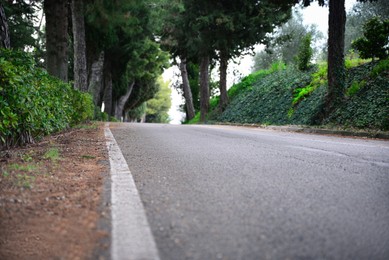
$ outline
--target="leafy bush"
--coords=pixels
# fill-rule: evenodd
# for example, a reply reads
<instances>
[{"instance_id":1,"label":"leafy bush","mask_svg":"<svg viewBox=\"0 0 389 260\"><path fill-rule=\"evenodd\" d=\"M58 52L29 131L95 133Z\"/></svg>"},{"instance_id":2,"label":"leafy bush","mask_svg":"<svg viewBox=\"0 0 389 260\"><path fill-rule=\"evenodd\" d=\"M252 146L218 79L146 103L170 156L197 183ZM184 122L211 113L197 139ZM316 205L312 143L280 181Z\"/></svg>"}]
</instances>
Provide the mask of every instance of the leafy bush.
<instances>
[{"instance_id":1,"label":"leafy bush","mask_svg":"<svg viewBox=\"0 0 389 260\"><path fill-rule=\"evenodd\" d=\"M33 59L29 54L2 49L0 50L0 147L7 147L19 144L31 143L38 137L58 131L75 124L92 118L94 109L91 97L87 94L76 91L70 85L48 75L46 71L37 67Z\"/></svg>"},{"instance_id":2,"label":"leafy bush","mask_svg":"<svg viewBox=\"0 0 389 260\"><path fill-rule=\"evenodd\" d=\"M71 125L79 124L79 123L87 121L94 118L94 111L93 98L89 93L85 93L78 91L74 90L70 92L72 93L71 98L72 102L71 103L73 109L73 113L71 115Z\"/></svg>"},{"instance_id":3,"label":"leafy bush","mask_svg":"<svg viewBox=\"0 0 389 260\"><path fill-rule=\"evenodd\" d=\"M357 50L358 50L362 58L376 58L383 59L389 56L389 19L384 20L380 20L378 17L374 17L365 24L363 28L363 34L364 36L352 42L352 47Z\"/></svg>"}]
</instances>

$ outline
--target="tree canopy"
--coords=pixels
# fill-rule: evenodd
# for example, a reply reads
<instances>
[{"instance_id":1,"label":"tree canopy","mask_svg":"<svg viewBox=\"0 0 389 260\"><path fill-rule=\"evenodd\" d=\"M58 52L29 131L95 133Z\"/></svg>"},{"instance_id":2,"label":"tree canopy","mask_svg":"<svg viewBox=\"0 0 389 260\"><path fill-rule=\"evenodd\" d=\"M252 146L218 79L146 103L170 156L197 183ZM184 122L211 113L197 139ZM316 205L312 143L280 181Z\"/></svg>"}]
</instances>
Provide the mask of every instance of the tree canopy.
<instances>
[{"instance_id":1,"label":"tree canopy","mask_svg":"<svg viewBox=\"0 0 389 260\"><path fill-rule=\"evenodd\" d=\"M170 96L171 94L171 90L169 87L169 82L164 82L162 78L159 78L157 82L158 87L158 91L154 98L147 101L146 110L146 122L159 123L169 123L169 117L168 112L171 106L171 100Z\"/></svg>"},{"instance_id":2,"label":"tree canopy","mask_svg":"<svg viewBox=\"0 0 389 260\"><path fill-rule=\"evenodd\" d=\"M312 43L315 53L319 53L317 45L318 41L323 38L323 34L318 30L316 25L312 25L308 26L303 24L303 19L302 14L299 9L296 8L293 13L293 16L285 23L280 26L271 34L267 36L266 48L255 55L254 60L254 65L253 70L255 71L269 68L272 63L281 61L288 65L296 63L296 55L298 54L302 40L307 34L311 34Z\"/></svg>"}]
</instances>

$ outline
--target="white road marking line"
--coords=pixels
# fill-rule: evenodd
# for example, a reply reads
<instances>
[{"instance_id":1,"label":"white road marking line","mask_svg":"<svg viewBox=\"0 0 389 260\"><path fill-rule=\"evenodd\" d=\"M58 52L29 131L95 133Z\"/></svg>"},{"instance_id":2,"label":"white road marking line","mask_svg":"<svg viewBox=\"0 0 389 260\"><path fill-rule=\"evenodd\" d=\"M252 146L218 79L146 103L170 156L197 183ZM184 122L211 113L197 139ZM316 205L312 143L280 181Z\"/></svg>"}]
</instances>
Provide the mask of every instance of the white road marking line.
<instances>
[{"instance_id":1,"label":"white road marking line","mask_svg":"<svg viewBox=\"0 0 389 260\"><path fill-rule=\"evenodd\" d=\"M105 135L109 156L111 172L111 201L112 231L111 254L112 260L150 260L154 259L159 260L159 256L155 241L148 223L145 212L136 187L130 171L122 153L116 141L109 128L109 124L105 124Z\"/></svg>"},{"instance_id":2,"label":"white road marking line","mask_svg":"<svg viewBox=\"0 0 389 260\"><path fill-rule=\"evenodd\" d=\"M277 130L257 128L249 128L240 126L236 126L200 125L190 125L190 126L207 128L212 129L221 129L229 131L243 130L252 133L257 133L258 135L265 136L281 138L286 139L307 141L330 144L342 145L357 146L363 147L374 148L389 149L389 141L376 140L370 139L372 140L364 140L367 142L372 143L370 144L353 143L353 139L346 139L350 142L332 141L328 139L341 139L340 137L333 137L331 136L311 134L311 136L315 136L318 138L327 139L329 140L320 140L311 138L307 138L308 135L306 133L281 131ZM302 135L306 136L303 138L296 137ZM274 132L283 133L281 134L274 134ZM292 136L286 136L288 135L294 135Z\"/></svg>"}]
</instances>

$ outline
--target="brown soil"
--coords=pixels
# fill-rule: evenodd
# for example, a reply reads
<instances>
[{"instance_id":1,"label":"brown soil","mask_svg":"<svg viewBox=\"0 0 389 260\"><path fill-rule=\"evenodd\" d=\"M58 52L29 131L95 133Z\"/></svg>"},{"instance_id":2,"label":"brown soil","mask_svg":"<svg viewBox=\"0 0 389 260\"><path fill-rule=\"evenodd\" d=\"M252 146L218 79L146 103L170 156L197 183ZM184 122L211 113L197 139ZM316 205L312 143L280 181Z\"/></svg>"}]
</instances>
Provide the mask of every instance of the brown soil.
<instances>
[{"instance_id":1,"label":"brown soil","mask_svg":"<svg viewBox=\"0 0 389 260\"><path fill-rule=\"evenodd\" d=\"M91 124L53 136L45 138L42 142L26 147L1 152L0 163L0 259L86 259L97 258L104 259L104 255L96 252L109 251L108 232L100 227L101 219L108 219L109 213L106 207L102 207L104 184L108 177L108 172L105 141L103 128L102 124Z\"/></svg>"}]
</instances>

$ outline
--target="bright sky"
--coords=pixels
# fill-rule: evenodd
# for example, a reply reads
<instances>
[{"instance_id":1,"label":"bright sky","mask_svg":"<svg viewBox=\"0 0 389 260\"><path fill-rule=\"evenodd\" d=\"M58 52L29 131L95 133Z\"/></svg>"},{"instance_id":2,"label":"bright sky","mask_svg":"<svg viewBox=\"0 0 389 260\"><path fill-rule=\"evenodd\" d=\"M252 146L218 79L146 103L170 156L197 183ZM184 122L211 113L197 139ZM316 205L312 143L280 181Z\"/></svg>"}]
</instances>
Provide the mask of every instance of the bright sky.
<instances>
[{"instance_id":1,"label":"bright sky","mask_svg":"<svg viewBox=\"0 0 389 260\"><path fill-rule=\"evenodd\" d=\"M316 1L308 7L302 10L305 25L306 24L317 24L319 29L326 35L328 30L328 7L319 7ZM227 83L229 86L233 84L243 76L250 74L253 63L253 57L250 55L246 55L241 57L238 64L229 63L228 79ZM183 103L183 99L177 92L174 88L172 91L172 106L169 112L169 114L172 120L171 123L174 124L180 124L180 122L185 115L177 110L179 105ZM179 69L175 67L172 67L165 71L163 75L165 81L173 79L173 73ZM346 0L346 11L349 11L354 4L355 4L356 0ZM234 70L236 74L241 76L234 76ZM262 48L259 45L258 49Z\"/></svg>"}]
</instances>

